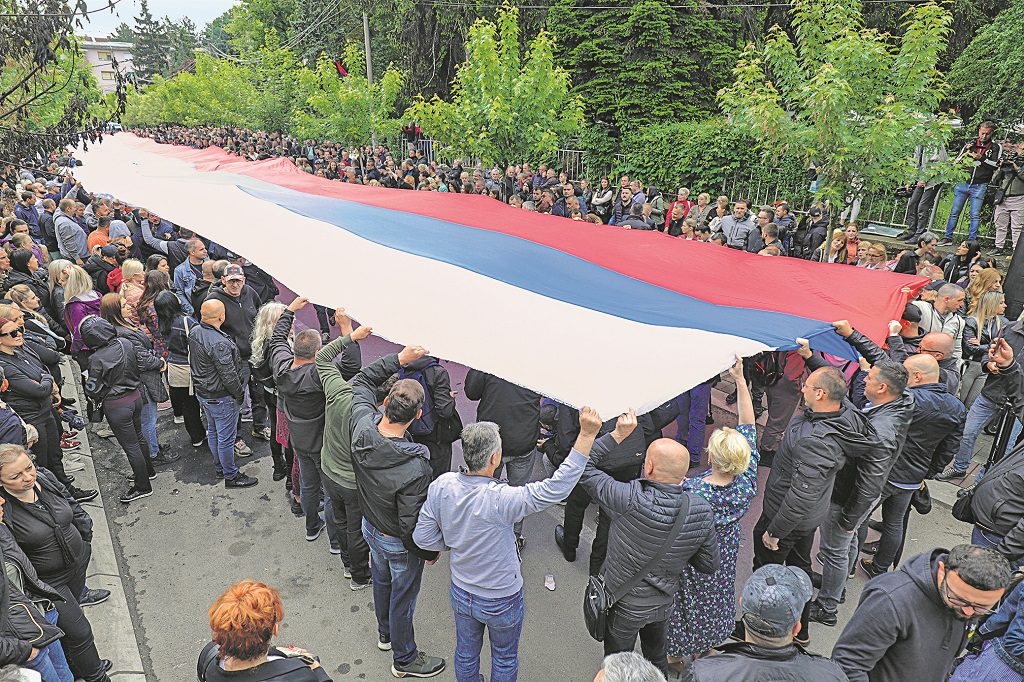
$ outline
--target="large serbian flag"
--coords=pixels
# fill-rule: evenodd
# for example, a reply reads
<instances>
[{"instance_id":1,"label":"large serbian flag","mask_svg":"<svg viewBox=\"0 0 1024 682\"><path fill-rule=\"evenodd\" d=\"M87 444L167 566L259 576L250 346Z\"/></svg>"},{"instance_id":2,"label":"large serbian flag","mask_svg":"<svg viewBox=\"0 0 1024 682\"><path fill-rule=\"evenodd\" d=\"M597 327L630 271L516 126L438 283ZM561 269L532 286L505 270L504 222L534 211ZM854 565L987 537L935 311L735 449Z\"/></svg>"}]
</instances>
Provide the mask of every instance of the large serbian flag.
<instances>
[{"instance_id":1,"label":"large serbian flag","mask_svg":"<svg viewBox=\"0 0 1024 682\"><path fill-rule=\"evenodd\" d=\"M344 308L382 337L404 344L422 344L434 355L486 371L573 406L591 405L608 417L632 407L645 412L729 367L735 355L747 356L769 349L793 349L797 337L809 338L813 348L855 359L855 353L833 330L829 322L845 318L878 342L924 279L779 257L763 257L708 244L684 241L661 234L588 224L527 212L481 196L396 190L343 184L303 173L283 158L249 163L218 149L195 150L119 134L89 148L76 174L90 191L112 194L133 205L145 207L250 259L293 290L323 305Z\"/></svg>"}]
</instances>

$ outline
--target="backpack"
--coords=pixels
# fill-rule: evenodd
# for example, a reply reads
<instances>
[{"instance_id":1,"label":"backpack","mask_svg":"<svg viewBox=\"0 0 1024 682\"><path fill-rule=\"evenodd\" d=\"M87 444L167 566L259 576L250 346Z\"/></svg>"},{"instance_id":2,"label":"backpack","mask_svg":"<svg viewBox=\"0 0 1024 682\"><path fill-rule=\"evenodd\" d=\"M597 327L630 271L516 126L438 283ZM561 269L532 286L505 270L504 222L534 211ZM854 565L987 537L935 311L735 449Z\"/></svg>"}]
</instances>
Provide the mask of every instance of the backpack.
<instances>
[{"instance_id":1,"label":"backpack","mask_svg":"<svg viewBox=\"0 0 1024 682\"><path fill-rule=\"evenodd\" d=\"M784 376L784 359L780 357L781 353L774 351L763 352L755 356L750 370L751 378L755 383L765 387L770 387L775 385Z\"/></svg>"},{"instance_id":2,"label":"backpack","mask_svg":"<svg viewBox=\"0 0 1024 682\"><path fill-rule=\"evenodd\" d=\"M421 416L416 419L410 424L408 431L415 436L426 436L433 433L437 424L437 418L435 414L431 389L424 375L425 369L439 365L438 360L432 360L420 369L412 370L405 368L399 368L399 379L411 379L417 381L423 389L424 397Z\"/></svg>"}]
</instances>

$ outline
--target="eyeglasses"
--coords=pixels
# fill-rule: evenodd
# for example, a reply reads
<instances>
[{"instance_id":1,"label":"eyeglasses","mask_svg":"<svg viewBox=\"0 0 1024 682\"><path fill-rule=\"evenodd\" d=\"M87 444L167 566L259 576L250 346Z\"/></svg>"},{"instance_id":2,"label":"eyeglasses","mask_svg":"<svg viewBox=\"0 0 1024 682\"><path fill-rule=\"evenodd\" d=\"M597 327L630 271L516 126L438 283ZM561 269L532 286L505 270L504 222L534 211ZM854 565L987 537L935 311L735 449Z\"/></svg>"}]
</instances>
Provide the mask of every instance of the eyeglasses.
<instances>
[{"instance_id":1,"label":"eyeglasses","mask_svg":"<svg viewBox=\"0 0 1024 682\"><path fill-rule=\"evenodd\" d=\"M986 616L994 614L998 610L980 606L961 597L950 591L948 587L948 574L943 577L941 585L942 594L949 605L961 608L971 608L976 616Z\"/></svg>"},{"instance_id":2,"label":"eyeglasses","mask_svg":"<svg viewBox=\"0 0 1024 682\"><path fill-rule=\"evenodd\" d=\"M23 330L18 327L10 332L4 333L0 333L0 336L8 336L12 338L17 338L22 334Z\"/></svg>"},{"instance_id":3,"label":"eyeglasses","mask_svg":"<svg viewBox=\"0 0 1024 682\"><path fill-rule=\"evenodd\" d=\"M805 388L809 388L813 390L826 390L821 387L817 387L804 382L803 387Z\"/></svg>"}]
</instances>

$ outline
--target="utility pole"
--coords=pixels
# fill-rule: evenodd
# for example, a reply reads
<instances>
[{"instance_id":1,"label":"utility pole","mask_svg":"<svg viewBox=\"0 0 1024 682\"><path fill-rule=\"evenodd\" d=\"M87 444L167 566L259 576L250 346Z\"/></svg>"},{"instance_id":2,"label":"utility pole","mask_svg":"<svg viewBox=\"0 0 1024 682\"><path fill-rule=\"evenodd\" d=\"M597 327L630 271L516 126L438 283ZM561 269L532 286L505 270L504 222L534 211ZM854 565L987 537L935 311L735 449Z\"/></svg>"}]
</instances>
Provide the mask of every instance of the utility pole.
<instances>
[{"instance_id":1,"label":"utility pole","mask_svg":"<svg viewBox=\"0 0 1024 682\"><path fill-rule=\"evenodd\" d=\"M366 69L366 75L368 84L372 86L374 82L373 76L372 63L370 34L369 21L368 15L365 11L362 15ZM372 143L373 147L377 148L377 141L375 128L371 131Z\"/></svg>"}]
</instances>

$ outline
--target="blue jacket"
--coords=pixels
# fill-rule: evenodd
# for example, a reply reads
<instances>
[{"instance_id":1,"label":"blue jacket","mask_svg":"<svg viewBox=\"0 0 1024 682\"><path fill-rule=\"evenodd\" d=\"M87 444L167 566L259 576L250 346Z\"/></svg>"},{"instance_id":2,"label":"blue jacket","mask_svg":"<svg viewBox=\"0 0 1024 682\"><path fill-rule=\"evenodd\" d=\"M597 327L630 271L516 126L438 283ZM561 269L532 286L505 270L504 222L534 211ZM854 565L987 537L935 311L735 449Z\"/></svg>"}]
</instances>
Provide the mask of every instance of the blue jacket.
<instances>
[{"instance_id":1,"label":"blue jacket","mask_svg":"<svg viewBox=\"0 0 1024 682\"><path fill-rule=\"evenodd\" d=\"M993 615L980 626L979 631L980 635L997 635L1001 632L1005 632L998 638L998 644L1002 651L1015 661L1017 665L1011 666L1018 672L1024 671L1024 599L1024 581L1021 581L1003 602L997 613ZM1005 657L999 657L1005 661Z\"/></svg>"},{"instance_id":2,"label":"blue jacket","mask_svg":"<svg viewBox=\"0 0 1024 682\"><path fill-rule=\"evenodd\" d=\"M23 220L28 224L31 236L36 240L40 239L39 214L34 206L27 206L19 201L15 208L15 216L19 219Z\"/></svg>"},{"instance_id":3,"label":"blue jacket","mask_svg":"<svg viewBox=\"0 0 1024 682\"><path fill-rule=\"evenodd\" d=\"M191 303L191 297L198 279L187 260L178 265L173 272L173 288L177 292L182 305L183 312L187 315L193 315L195 312Z\"/></svg>"}]
</instances>

